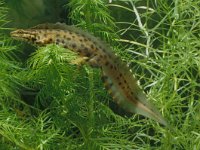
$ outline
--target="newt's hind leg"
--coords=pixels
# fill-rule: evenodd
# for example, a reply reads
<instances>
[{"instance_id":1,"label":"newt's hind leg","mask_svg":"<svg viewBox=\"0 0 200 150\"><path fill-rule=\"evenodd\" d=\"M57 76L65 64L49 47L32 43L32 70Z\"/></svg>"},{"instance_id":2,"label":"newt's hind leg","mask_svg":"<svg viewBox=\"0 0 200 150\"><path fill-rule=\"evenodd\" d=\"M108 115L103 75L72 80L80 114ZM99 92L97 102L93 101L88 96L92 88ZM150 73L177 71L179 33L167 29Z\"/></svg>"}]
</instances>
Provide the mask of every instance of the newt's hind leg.
<instances>
[{"instance_id":1,"label":"newt's hind leg","mask_svg":"<svg viewBox=\"0 0 200 150\"><path fill-rule=\"evenodd\" d=\"M98 68L96 67L101 67L101 64L99 55L96 55L92 57L88 60L88 64L93 67Z\"/></svg>"}]
</instances>

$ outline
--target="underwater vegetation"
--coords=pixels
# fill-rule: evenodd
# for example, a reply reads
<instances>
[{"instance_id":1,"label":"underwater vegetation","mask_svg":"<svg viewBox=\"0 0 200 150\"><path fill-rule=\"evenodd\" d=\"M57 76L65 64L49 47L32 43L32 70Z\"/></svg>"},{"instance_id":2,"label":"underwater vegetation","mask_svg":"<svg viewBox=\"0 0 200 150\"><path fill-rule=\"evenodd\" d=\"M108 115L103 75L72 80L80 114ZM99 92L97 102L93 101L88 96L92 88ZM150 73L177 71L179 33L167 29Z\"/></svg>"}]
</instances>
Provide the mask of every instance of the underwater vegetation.
<instances>
[{"instance_id":1,"label":"underwater vegetation","mask_svg":"<svg viewBox=\"0 0 200 150\"><path fill-rule=\"evenodd\" d=\"M165 149L169 150L176 149L200 149L200 100L200 48L199 44L200 14L200 1L176 1L170 2L163 0L158 1L140 0L136 1L128 0L58 0L37 0L33 1L23 0L0 0L0 27L1 31L0 38L0 136L0 149L11 150L16 149L35 150L58 149L63 150L68 149L95 150L99 149L106 150L119 149L123 150L144 149ZM19 28L24 29L47 22L53 23L63 22L69 25L73 25L98 37L110 45L119 58L128 64L134 75L140 82L140 86L147 95L149 103L154 104L170 126L166 127L151 119L135 114L126 111L113 102L112 98L104 87L101 78L101 70L86 64L76 65L72 63L77 57L76 53L69 51L55 44L42 45L41 47L12 39L10 32ZM118 63L119 72L124 69ZM105 79L109 82L110 77Z\"/></svg>"}]
</instances>

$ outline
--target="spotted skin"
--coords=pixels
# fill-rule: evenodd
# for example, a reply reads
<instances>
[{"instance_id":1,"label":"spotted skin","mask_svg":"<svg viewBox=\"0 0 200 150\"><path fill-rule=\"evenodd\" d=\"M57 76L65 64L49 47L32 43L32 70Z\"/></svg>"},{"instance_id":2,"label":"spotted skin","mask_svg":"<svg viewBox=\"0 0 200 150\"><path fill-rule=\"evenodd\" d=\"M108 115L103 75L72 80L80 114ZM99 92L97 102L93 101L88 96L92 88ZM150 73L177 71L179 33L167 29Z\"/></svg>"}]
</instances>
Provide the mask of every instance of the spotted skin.
<instances>
[{"instance_id":1,"label":"spotted skin","mask_svg":"<svg viewBox=\"0 0 200 150\"><path fill-rule=\"evenodd\" d=\"M137 113L153 119L159 122L164 125L168 125L166 122L157 110L147 100L146 96L143 92L139 87L136 80L131 73L126 65L114 54L109 46L100 40L90 34L83 31L72 26L68 26L60 23L54 24L42 24L29 29L19 29L10 33L13 38L24 40L34 44L41 45L45 45L49 44L54 43L63 47L71 50L77 53L85 61L90 65L94 67L98 67L102 69L103 75L102 79L103 79L105 86L108 90L108 91L112 96L115 102L122 106L126 110L133 113Z\"/></svg>"}]
</instances>

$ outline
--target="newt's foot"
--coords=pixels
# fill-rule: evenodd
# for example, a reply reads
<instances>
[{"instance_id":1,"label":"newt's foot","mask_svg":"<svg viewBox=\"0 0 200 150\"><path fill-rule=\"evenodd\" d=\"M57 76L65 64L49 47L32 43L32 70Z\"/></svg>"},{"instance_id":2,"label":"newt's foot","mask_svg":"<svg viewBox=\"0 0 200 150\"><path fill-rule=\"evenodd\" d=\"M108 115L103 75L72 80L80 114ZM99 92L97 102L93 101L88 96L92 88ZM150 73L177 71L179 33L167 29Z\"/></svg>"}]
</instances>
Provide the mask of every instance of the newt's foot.
<instances>
[{"instance_id":1,"label":"newt's foot","mask_svg":"<svg viewBox=\"0 0 200 150\"><path fill-rule=\"evenodd\" d=\"M76 65L80 66L86 63L88 63L86 62L90 59L87 57L80 57L76 59L71 61L70 63L74 65Z\"/></svg>"}]
</instances>

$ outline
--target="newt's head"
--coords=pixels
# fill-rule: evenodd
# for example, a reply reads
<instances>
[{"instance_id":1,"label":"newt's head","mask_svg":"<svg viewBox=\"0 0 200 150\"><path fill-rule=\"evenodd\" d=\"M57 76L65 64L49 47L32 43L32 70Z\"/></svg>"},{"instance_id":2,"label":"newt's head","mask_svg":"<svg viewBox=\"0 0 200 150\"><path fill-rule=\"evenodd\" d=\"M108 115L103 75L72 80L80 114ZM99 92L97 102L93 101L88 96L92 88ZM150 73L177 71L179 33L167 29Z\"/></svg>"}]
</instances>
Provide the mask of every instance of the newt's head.
<instances>
[{"instance_id":1,"label":"newt's head","mask_svg":"<svg viewBox=\"0 0 200 150\"><path fill-rule=\"evenodd\" d=\"M28 42L32 44L43 45L48 44L53 42L53 37L55 33L53 31L45 29L18 29L14 31L13 31L10 33L11 37L12 37L17 40L27 41Z\"/></svg>"},{"instance_id":2,"label":"newt's head","mask_svg":"<svg viewBox=\"0 0 200 150\"><path fill-rule=\"evenodd\" d=\"M29 41L27 42L35 43L37 40L38 33L36 31L28 29L27 30L25 29L20 29L13 31L10 33L12 37L18 40Z\"/></svg>"}]
</instances>

